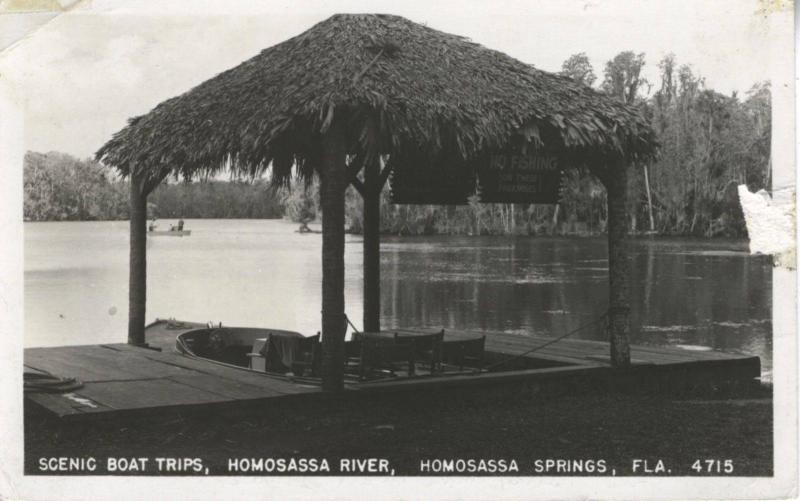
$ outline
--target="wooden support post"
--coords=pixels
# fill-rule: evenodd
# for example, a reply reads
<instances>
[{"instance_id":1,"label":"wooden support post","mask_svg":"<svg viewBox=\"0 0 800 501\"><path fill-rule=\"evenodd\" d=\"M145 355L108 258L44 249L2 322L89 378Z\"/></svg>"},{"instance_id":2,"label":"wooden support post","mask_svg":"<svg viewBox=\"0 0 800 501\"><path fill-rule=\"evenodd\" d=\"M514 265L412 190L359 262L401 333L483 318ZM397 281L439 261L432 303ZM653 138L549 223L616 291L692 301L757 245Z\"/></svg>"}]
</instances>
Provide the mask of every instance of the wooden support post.
<instances>
[{"instance_id":1,"label":"wooden support post","mask_svg":"<svg viewBox=\"0 0 800 501\"><path fill-rule=\"evenodd\" d=\"M340 122L335 120L323 136L323 152L320 170L321 185L320 189L321 205L323 216L322 227L322 389L327 392L343 391L344 369L344 341L346 330L344 291L344 256L345 190L350 181L347 175L344 135Z\"/></svg>"},{"instance_id":2,"label":"wooden support post","mask_svg":"<svg viewBox=\"0 0 800 501\"><path fill-rule=\"evenodd\" d=\"M128 344L139 346L146 346L145 335L146 289L146 254L147 232L147 193L143 182L138 176L132 175L129 177L130 185L129 213L130 227L129 294Z\"/></svg>"},{"instance_id":3,"label":"wooden support post","mask_svg":"<svg viewBox=\"0 0 800 501\"><path fill-rule=\"evenodd\" d=\"M364 177L365 190L363 200L363 330L369 332L378 332L380 328L380 196L382 188L379 160L373 157L365 166Z\"/></svg>"},{"instance_id":4,"label":"wooden support post","mask_svg":"<svg viewBox=\"0 0 800 501\"><path fill-rule=\"evenodd\" d=\"M609 294L609 316L610 356L612 365L620 369L630 366L630 351L628 339L630 331L628 283L629 268L628 261L626 212L627 202L627 164L623 159L609 164L604 177L607 191L608 217Z\"/></svg>"}]
</instances>

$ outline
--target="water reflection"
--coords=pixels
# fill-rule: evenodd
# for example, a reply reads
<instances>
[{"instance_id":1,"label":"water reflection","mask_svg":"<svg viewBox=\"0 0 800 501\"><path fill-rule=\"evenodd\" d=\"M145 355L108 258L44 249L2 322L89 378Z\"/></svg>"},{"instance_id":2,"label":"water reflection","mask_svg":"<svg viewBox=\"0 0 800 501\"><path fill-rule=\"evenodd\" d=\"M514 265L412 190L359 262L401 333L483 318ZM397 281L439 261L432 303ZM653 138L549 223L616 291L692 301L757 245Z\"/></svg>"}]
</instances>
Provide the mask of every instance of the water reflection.
<instances>
[{"instance_id":1,"label":"water reflection","mask_svg":"<svg viewBox=\"0 0 800 501\"><path fill-rule=\"evenodd\" d=\"M412 240L387 239L382 251L383 281L383 322L388 325L441 325L454 328L473 328L549 336L561 335L602 315L607 306L608 278L606 241L602 239L497 238L493 237L466 238L438 237ZM632 343L661 345L681 345L687 349L709 348L759 354L766 370L771 366L771 266L768 258L749 256L744 242L643 239L632 241L631 248ZM576 333L579 338L603 340L605 336L600 328Z\"/></svg>"},{"instance_id":2,"label":"water reflection","mask_svg":"<svg viewBox=\"0 0 800 501\"><path fill-rule=\"evenodd\" d=\"M607 250L605 239L470 237L384 238L381 249L382 291L382 321L384 326L438 326L557 336L601 316L608 304ZM148 321L161 316L203 321L221 321L228 325L265 326L315 333L320 324L321 236L296 234L294 225L280 221L227 221L187 220L193 236L186 238L165 237L148 240ZM744 242L661 239L632 241L631 285L633 342L738 351L759 355L766 371L771 367L772 339L771 308L771 266L768 258L749 256ZM95 222L87 223L25 223L25 342L26 346L122 342L126 334L127 300L128 228L126 222ZM362 250L360 236L346 237L346 299L348 316L360 326L362 312ZM577 333L576 338L603 339L603 333L598 329Z\"/></svg>"}]
</instances>

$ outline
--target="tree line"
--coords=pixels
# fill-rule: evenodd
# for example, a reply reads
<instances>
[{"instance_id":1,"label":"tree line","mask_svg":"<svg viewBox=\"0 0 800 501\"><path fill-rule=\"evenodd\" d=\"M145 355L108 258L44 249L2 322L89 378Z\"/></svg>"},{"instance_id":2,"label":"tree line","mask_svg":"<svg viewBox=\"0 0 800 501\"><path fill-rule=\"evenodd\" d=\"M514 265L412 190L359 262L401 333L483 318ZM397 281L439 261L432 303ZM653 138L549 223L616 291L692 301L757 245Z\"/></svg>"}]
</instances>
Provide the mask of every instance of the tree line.
<instances>
[{"instance_id":1,"label":"tree line","mask_svg":"<svg viewBox=\"0 0 800 501\"><path fill-rule=\"evenodd\" d=\"M90 159L80 160L64 153L52 152L46 154L29 152L25 155L23 181L24 185L23 212L26 221L124 220L128 218L128 182L118 177L106 167ZM253 219L280 218L284 213L283 196L278 196L267 180L258 179L251 181L234 181L206 180L202 182L180 182L172 180L161 185L150 197L148 203L148 217L171 218L249 218Z\"/></svg>"},{"instance_id":2,"label":"tree line","mask_svg":"<svg viewBox=\"0 0 800 501\"><path fill-rule=\"evenodd\" d=\"M746 183L751 190L771 189L771 100L769 82L757 83L743 96L722 94L706 87L704 79L670 54L658 62L659 80L653 83L644 78L645 54L627 51L607 62L599 80L585 53L575 54L563 63L561 73L640 109L650 119L662 148L656 162L632 165L628 183L630 229L635 232L705 236L744 236L746 231L735 186ZM606 231L606 193L601 183L588 172L573 169L565 173L559 205L481 204L474 197L464 206L392 205L388 186L381 195L381 227L387 234L591 234ZM24 215L26 220L100 220L127 219L128 183L94 160L81 160L65 154L28 152L24 161ZM287 218L296 222L320 219L318 183L294 183L291 187L273 188L266 178L250 180L183 182L172 180L162 184L150 197L150 216L176 218ZM352 187L348 189L346 212L350 232L361 232L361 198Z\"/></svg>"}]
</instances>

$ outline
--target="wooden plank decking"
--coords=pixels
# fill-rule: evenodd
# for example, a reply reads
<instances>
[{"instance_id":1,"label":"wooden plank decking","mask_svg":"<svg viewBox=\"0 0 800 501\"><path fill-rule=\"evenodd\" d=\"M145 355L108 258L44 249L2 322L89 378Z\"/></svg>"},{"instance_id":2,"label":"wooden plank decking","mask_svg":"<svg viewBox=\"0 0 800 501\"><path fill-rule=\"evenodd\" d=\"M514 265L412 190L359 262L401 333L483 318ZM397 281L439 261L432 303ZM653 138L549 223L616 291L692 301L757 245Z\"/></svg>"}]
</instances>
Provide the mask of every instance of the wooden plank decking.
<instances>
[{"instance_id":1,"label":"wooden plank decking","mask_svg":"<svg viewBox=\"0 0 800 501\"><path fill-rule=\"evenodd\" d=\"M320 398L321 388L311 384L268 376L187 357L174 350L176 335L202 325L181 322L181 328L171 328L174 324L158 322L147 328L147 343L161 351L122 344L90 345L25 349L24 357L25 370L76 378L84 383L84 387L68 393L27 393L29 401L62 418L72 419L93 416L110 416L136 412L201 409L216 406L273 402L276 406L286 398ZM508 383L513 381L550 382L570 379L611 377L614 373L609 364L607 343L582 340L564 339L526 356L543 365L539 368L467 375L416 378L347 385L348 390L362 393L431 389ZM702 381L758 378L761 374L759 357L713 351L694 351L668 347L632 346L633 366L628 374L637 377L672 377ZM545 343L550 339L495 332L446 331L445 339L467 339L486 334L486 350L494 357L517 356Z\"/></svg>"},{"instance_id":2,"label":"wooden plank decking","mask_svg":"<svg viewBox=\"0 0 800 501\"><path fill-rule=\"evenodd\" d=\"M138 411L156 408L163 409L186 408L229 403L233 401L249 401L296 396L320 392L317 387L263 376L245 371L216 365L185 357L176 352L162 352L120 344L25 349L24 359L25 369L34 369L65 377L74 377L85 383L82 388L66 394L34 393L25 395L32 401L62 417L72 417L88 414L116 414L127 411Z\"/></svg>"}]
</instances>

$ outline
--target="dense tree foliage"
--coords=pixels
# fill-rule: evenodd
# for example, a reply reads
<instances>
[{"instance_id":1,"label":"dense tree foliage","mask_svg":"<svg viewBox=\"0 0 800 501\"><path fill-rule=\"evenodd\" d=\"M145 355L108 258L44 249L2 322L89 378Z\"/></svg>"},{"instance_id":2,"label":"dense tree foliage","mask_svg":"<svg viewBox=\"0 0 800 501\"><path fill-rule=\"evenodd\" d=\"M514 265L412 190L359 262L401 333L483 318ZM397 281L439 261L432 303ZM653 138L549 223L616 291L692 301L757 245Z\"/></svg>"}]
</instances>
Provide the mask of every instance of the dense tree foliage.
<instances>
[{"instance_id":1,"label":"dense tree foliage","mask_svg":"<svg viewBox=\"0 0 800 501\"><path fill-rule=\"evenodd\" d=\"M670 54L658 62L659 82L649 82L642 77L646 62L644 54L627 51L619 54L606 63L598 89L640 109L651 120L661 145L659 159L648 165L632 165L629 177L629 223L632 231L705 236L744 236L745 230L735 186L745 183L753 190L770 188L771 99L769 82L755 84L742 99L735 93L729 97L706 87L704 80ZM387 187L381 195L381 223L383 231L398 234L491 234L594 233L606 230L606 192L601 183L587 172L573 169L565 174L560 205L480 204L475 197L466 206L393 205ZM94 161L77 159L61 153L30 153L26 154L24 178L24 213L26 220L82 220L127 218L127 185ZM150 196L150 211L158 217L211 218L270 218L283 216L295 221L308 221L320 218L318 183L294 183L291 188L273 189L265 179L165 183ZM570 56L562 65L562 73L591 87L599 80L585 52ZM351 231L361 232L362 200L352 187L347 192L346 220Z\"/></svg>"},{"instance_id":2,"label":"dense tree foliage","mask_svg":"<svg viewBox=\"0 0 800 501\"><path fill-rule=\"evenodd\" d=\"M24 172L24 219L31 221L98 220L128 219L128 182L113 177L110 170L91 160L80 160L65 154L52 152L47 154L28 152L25 157ZM240 181L209 181L192 183L174 182L162 184L150 197L148 207L149 216L177 218L280 218L284 212L282 200L269 185L266 180L260 179L252 182Z\"/></svg>"},{"instance_id":3,"label":"dense tree foliage","mask_svg":"<svg viewBox=\"0 0 800 501\"><path fill-rule=\"evenodd\" d=\"M561 74L568 76L588 86L592 86L596 80L596 76L593 68L586 53L582 52L571 56L562 64L562 69Z\"/></svg>"},{"instance_id":4,"label":"dense tree foliage","mask_svg":"<svg viewBox=\"0 0 800 501\"><path fill-rule=\"evenodd\" d=\"M157 188L149 198L149 202L155 205L155 210L158 217L178 218L205 218L246 219L277 218L282 216L284 212L283 205L280 198L266 180L260 179L251 182L239 180L227 181L212 181L189 183L184 182L163 184Z\"/></svg>"},{"instance_id":5,"label":"dense tree foliage","mask_svg":"<svg viewBox=\"0 0 800 501\"><path fill-rule=\"evenodd\" d=\"M658 231L684 234L715 235L742 235L745 230L736 190L737 185L746 184L753 190L770 188L770 92L768 83L757 84L748 92L743 102L737 95L726 96L704 87L703 79L696 76L688 66L676 67L674 56L667 56L659 65L661 72L661 87L646 104L662 144L660 158L652 167L653 204L657 215Z\"/></svg>"},{"instance_id":6,"label":"dense tree foliage","mask_svg":"<svg viewBox=\"0 0 800 501\"><path fill-rule=\"evenodd\" d=\"M24 186L23 211L25 220L87 220L127 218L128 209L127 196L127 187L111 179L109 171L102 166L92 161L82 161L65 154L52 152L47 154L28 152L25 157L23 182Z\"/></svg>"}]
</instances>

